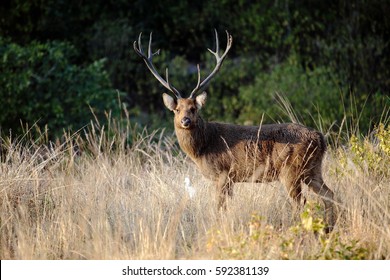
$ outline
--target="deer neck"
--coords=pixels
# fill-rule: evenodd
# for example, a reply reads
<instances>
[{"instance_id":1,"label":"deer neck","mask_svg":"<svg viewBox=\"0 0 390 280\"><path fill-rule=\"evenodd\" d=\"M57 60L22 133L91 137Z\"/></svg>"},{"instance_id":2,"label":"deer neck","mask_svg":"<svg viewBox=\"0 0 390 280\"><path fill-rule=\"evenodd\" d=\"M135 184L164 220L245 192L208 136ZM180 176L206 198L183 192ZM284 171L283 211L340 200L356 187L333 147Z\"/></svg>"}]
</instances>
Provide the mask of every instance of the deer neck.
<instances>
[{"instance_id":1,"label":"deer neck","mask_svg":"<svg viewBox=\"0 0 390 280\"><path fill-rule=\"evenodd\" d=\"M189 129L184 129L180 127L175 127L175 130L178 140L180 146L183 151L194 160L200 156L205 146L207 140L206 129L207 124L199 117L196 124L193 128Z\"/></svg>"}]
</instances>

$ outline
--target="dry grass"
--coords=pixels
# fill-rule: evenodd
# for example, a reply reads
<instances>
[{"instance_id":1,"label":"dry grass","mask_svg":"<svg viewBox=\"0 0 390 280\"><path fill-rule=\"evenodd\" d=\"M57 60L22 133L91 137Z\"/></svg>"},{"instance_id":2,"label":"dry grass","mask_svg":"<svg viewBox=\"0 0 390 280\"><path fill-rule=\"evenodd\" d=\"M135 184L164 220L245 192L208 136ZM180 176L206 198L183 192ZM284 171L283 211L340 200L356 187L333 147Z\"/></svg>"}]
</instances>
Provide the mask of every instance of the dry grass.
<instances>
[{"instance_id":1,"label":"dry grass","mask_svg":"<svg viewBox=\"0 0 390 280\"><path fill-rule=\"evenodd\" d=\"M325 181L334 190L339 208L336 229L329 235L323 234L322 210L318 210L319 199L310 192L305 194L310 202L301 215L293 207L284 188L278 183L257 185L243 184L236 185L234 198L230 201L226 212L221 213L216 210L215 190L198 172L195 167L178 149L174 143L175 138L159 132L137 134L128 126L107 130L94 126L87 132L65 137L63 144L47 145L25 140L14 141L3 138L0 171L0 243L0 259L224 259L390 259L390 173L376 172L357 165L349 155L349 151L331 150L327 153L324 169ZM193 199L189 198L183 187L185 177L189 177L193 186L197 191Z\"/></svg>"}]
</instances>

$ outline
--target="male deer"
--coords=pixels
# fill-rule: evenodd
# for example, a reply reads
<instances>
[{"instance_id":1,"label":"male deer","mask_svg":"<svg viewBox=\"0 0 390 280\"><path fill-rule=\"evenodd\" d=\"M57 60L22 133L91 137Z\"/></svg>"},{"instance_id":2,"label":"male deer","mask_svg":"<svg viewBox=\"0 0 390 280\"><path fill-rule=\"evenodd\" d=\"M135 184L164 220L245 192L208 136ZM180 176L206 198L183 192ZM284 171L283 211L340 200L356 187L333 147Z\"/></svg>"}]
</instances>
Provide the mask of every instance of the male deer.
<instances>
[{"instance_id":1,"label":"male deer","mask_svg":"<svg viewBox=\"0 0 390 280\"><path fill-rule=\"evenodd\" d=\"M205 177L213 181L220 193L219 198L219 207L225 207L226 195L232 196L233 192L232 187L235 182L270 182L278 179L284 184L293 200L300 204L303 198L301 192L303 182L321 197L325 206L325 218L329 230L334 226L333 201L333 192L323 183L321 168L326 146L323 135L319 132L298 124L290 123L255 126L246 126L204 121L199 114L200 109L205 105L207 96L206 92L202 92L220 69L225 58L232 45L232 37L226 30L227 38L227 45L224 53L220 57L218 34L215 30L215 38L216 48L215 52L208 49L216 58L216 65L213 71L201 82L200 68L198 64L198 83L187 98L182 97L179 91L169 83L167 68L166 73L166 79L162 78L156 70L152 62L152 57L160 52L153 53L151 49L152 39L152 33L150 36L147 56L143 51L141 44L141 33L134 43L135 52L142 58L151 72L166 89L175 95L175 99L164 92L163 97L163 102L168 109L174 112L174 126L180 147L194 162Z\"/></svg>"}]
</instances>

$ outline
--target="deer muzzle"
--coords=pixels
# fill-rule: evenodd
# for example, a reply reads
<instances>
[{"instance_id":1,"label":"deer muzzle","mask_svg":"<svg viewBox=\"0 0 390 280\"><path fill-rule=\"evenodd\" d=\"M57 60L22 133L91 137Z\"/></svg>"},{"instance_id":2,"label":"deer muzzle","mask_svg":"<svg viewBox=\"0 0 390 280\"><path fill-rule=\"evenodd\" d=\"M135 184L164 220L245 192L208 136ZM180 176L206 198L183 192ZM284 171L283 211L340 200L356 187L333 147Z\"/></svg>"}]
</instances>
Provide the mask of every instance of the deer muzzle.
<instances>
[{"instance_id":1,"label":"deer muzzle","mask_svg":"<svg viewBox=\"0 0 390 280\"><path fill-rule=\"evenodd\" d=\"M181 124L183 128L189 128L191 124L191 119L187 117L185 117L181 120Z\"/></svg>"}]
</instances>

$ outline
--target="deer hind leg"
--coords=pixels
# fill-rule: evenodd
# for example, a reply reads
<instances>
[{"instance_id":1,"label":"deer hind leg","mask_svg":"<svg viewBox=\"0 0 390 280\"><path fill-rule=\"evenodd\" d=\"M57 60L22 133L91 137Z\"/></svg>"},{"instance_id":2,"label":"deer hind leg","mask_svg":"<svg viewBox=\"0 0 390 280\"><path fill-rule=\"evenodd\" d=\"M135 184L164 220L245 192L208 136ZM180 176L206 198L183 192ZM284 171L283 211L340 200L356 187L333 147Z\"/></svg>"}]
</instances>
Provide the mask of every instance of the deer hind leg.
<instances>
[{"instance_id":1,"label":"deer hind leg","mask_svg":"<svg viewBox=\"0 0 390 280\"><path fill-rule=\"evenodd\" d=\"M325 207L325 220L327 224L326 232L328 232L332 231L335 223L334 210L334 194L332 190L328 188L328 187L324 182L322 178L323 177L315 177L313 178L306 178L305 180L305 184L307 184L309 188L313 190L315 193L321 197L324 203Z\"/></svg>"}]
</instances>

